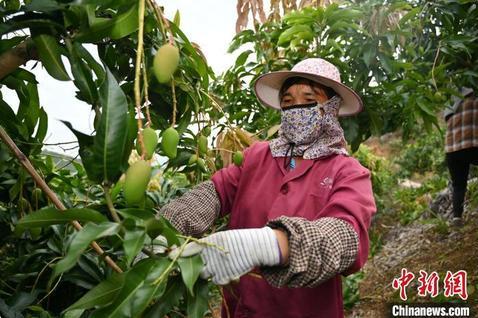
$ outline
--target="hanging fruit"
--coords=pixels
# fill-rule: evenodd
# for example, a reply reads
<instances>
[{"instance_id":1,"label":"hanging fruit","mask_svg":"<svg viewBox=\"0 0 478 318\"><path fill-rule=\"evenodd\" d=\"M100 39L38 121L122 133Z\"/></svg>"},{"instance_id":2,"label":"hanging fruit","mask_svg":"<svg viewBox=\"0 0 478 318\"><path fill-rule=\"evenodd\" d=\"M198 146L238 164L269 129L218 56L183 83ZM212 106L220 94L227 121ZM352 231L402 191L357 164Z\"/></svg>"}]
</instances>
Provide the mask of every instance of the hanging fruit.
<instances>
[{"instance_id":1,"label":"hanging fruit","mask_svg":"<svg viewBox=\"0 0 478 318\"><path fill-rule=\"evenodd\" d=\"M158 143L158 137L155 130L150 127L146 128L142 131L143 137L143 141L146 152L145 157L146 161L147 160L151 159L154 154L156 147ZM139 155L142 155L142 148L140 144L138 139L137 138L136 145L136 149Z\"/></svg>"},{"instance_id":2,"label":"hanging fruit","mask_svg":"<svg viewBox=\"0 0 478 318\"><path fill-rule=\"evenodd\" d=\"M191 166L197 162L198 158L199 157L195 154L194 154L190 156L188 163L189 166Z\"/></svg>"},{"instance_id":3,"label":"hanging fruit","mask_svg":"<svg viewBox=\"0 0 478 318\"><path fill-rule=\"evenodd\" d=\"M233 161L236 166L241 166L243 162L243 153L240 151L236 151L233 156Z\"/></svg>"},{"instance_id":4,"label":"hanging fruit","mask_svg":"<svg viewBox=\"0 0 478 318\"><path fill-rule=\"evenodd\" d=\"M207 137L210 136L211 132L211 127L209 126L205 126L202 130L202 134Z\"/></svg>"},{"instance_id":5,"label":"hanging fruit","mask_svg":"<svg viewBox=\"0 0 478 318\"><path fill-rule=\"evenodd\" d=\"M154 58L153 65L154 73L157 79L161 83L165 83L169 82L172 76L176 70L178 66L179 62L179 52L178 48L171 44L165 44L159 48Z\"/></svg>"},{"instance_id":6,"label":"hanging fruit","mask_svg":"<svg viewBox=\"0 0 478 318\"><path fill-rule=\"evenodd\" d=\"M32 198L33 202L37 202L41 200L42 198L43 193L41 189L36 187L35 187L32 192Z\"/></svg>"},{"instance_id":7,"label":"hanging fruit","mask_svg":"<svg viewBox=\"0 0 478 318\"><path fill-rule=\"evenodd\" d=\"M177 156L177 149L179 141L179 136L178 132L172 127L170 127L164 131L162 136L161 145L162 149L168 158L173 159Z\"/></svg>"},{"instance_id":8,"label":"hanging fruit","mask_svg":"<svg viewBox=\"0 0 478 318\"><path fill-rule=\"evenodd\" d=\"M139 204L144 200L145 196L145 192L151 176L151 166L147 161L143 160L139 160L132 165L128 168L125 175L125 179L123 188L124 192L124 197L126 202L128 206Z\"/></svg>"},{"instance_id":9,"label":"hanging fruit","mask_svg":"<svg viewBox=\"0 0 478 318\"><path fill-rule=\"evenodd\" d=\"M207 154L208 148L208 141L206 136L202 135L200 135L198 139L198 145L199 153L205 155L203 154Z\"/></svg>"},{"instance_id":10,"label":"hanging fruit","mask_svg":"<svg viewBox=\"0 0 478 318\"><path fill-rule=\"evenodd\" d=\"M200 158L198 158L196 164L197 162L197 165L201 171L201 172L206 173L207 173L206 163L204 159Z\"/></svg>"}]
</instances>

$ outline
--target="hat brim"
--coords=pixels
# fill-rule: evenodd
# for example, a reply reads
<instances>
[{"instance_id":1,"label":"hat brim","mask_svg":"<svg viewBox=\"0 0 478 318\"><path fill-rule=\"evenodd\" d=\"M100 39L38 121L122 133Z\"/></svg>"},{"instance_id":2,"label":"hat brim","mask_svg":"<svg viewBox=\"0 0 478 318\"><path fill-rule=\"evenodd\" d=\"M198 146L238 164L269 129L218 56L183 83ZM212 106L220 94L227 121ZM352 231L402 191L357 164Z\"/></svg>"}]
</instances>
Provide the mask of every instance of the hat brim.
<instances>
[{"instance_id":1,"label":"hat brim","mask_svg":"<svg viewBox=\"0 0 478 318\"><path fill-rule=\"evenodd\" d=\"M276 109L280 109L279 92L285 80L291 77L302 77L316 82L331 88L343 99L339 110L339 116L351 116L363 111L363 103L358 94L348 87L338 82L322 76L303 72L289 71L278 71L261 75L254 83L254 90L260 102L266 106Z\"/></svg>"}]
</instances>

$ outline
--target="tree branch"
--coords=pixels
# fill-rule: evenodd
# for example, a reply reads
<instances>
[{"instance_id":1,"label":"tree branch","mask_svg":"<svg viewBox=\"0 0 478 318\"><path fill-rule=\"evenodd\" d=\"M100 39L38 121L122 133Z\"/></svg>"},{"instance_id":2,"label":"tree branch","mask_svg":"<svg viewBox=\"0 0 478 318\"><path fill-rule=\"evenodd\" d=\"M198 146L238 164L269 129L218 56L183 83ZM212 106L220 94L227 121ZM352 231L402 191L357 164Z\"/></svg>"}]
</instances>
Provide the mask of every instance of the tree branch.
<instances>
[{"instance_id":1,"label":"tree branch","mask_svg":"<svg viewBox=\"0 0 478 318\"><path fill-rule=\"evenodd\" d=\"M106 185L103 186L106 201L108 209L114 221L118 223L121 223L121 220L118 215L114 207L111 196L110 191L110 187Z\"/></svg>"},{"instance_id":2,"label":"tree branch","mask_svg":"<svg viewBox=\"0 0 478 318\"><path fill-rule=\"evenodd\" d=\"M32 165L29 160L16 145L6 131L0 125L0 137L4 142L10 149L34 180L39 188L41 188L44 192L59 210L67 210L63 204L58 198L55 193L51 190L44 180L38 173ZM105 256L104 258L107 264L114 270L119 273L123 272L121 269L109 256ZM98 255L103 256L105 253L103 249L94 241L91 244L91 245ZM77 221L72 221L71 223L74 227L78 231L82 229L81 224Z\"/></svg>"},{"instance_id":3,"label":"tree branch","mask_svg":"<svg viewBox=\"0 0 478 318\"><path fill-rule=\"evenodd\" d=\"M0 80L7 76L14 71L20 66L24 64L28 61L33 59L34 60L38 60L38 55L34 45L33 40L29 38L19 44L15 47L7 51L0 55Z\"/></svg>"}]
</instances>

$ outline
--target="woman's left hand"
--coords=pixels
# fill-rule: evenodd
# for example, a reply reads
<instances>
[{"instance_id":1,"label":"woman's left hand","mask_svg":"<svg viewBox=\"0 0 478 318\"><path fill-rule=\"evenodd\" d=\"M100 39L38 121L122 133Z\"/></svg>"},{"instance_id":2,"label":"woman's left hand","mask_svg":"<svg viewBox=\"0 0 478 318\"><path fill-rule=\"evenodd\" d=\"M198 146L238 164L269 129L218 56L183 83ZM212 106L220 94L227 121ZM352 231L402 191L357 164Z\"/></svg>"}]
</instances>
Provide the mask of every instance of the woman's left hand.
<instances>
[{"instance_id":1,"label":"woman's left hand","mask_svg":"<svg viewBox=\"0 0 478 318\"><path fill-rule=\"evenodd\" d=\"M201 272L201 277L205 279L212 278L213 283L220 285L226 285L242 276L258 266L275 266L281 264L283 259L280 246L284 245L284 237L278 237L276 233L281 231L274 230L268 227L263 228L231 230L215 233L196 242L188 243L180 256L185 257L200 253L204 263L205 264ZM169 253L169 258L175 258L179 252L179 247Z\"/></svg>"}]
</instances>

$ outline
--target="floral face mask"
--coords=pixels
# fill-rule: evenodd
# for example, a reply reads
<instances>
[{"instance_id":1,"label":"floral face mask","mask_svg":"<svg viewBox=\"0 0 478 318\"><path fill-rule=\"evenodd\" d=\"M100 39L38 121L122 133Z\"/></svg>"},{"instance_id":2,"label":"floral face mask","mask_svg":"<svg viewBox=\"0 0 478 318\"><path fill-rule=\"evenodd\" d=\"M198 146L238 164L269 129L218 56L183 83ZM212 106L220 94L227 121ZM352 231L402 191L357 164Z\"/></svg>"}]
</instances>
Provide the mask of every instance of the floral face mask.
<instances>
[{"instance_id":1,"label":"floral face mask","mask_svg":"<svg viewBox=\"0 0 478 318\"><path fill-rule=\"evenodd\" d=\"M323 104L314 103L293 105L281 109L281 127L279 131L279 137L271 140L269 146L273 157L286 157L284 164L285 167L291 163L293 156L301 156L305 159L314 159L324 157L333 154L339 154L348 155L345 146L346 144L342 129L336 115L340 106L341 100L339 96L335 96Z\"/></svg>"},{"instance_id":2,"label":"floral face mask","mask_svg":"<svg viewBox=\"0 0 478 318\"><path fill-rule=\"evenodd\" d=\"M281 112L281 133L290 143L294 143L295 146L308 144L317 139L320 133L321 115L317 102L307 104L302 104L294 105L282 108Z\"/></svg>"}]
</instances>

